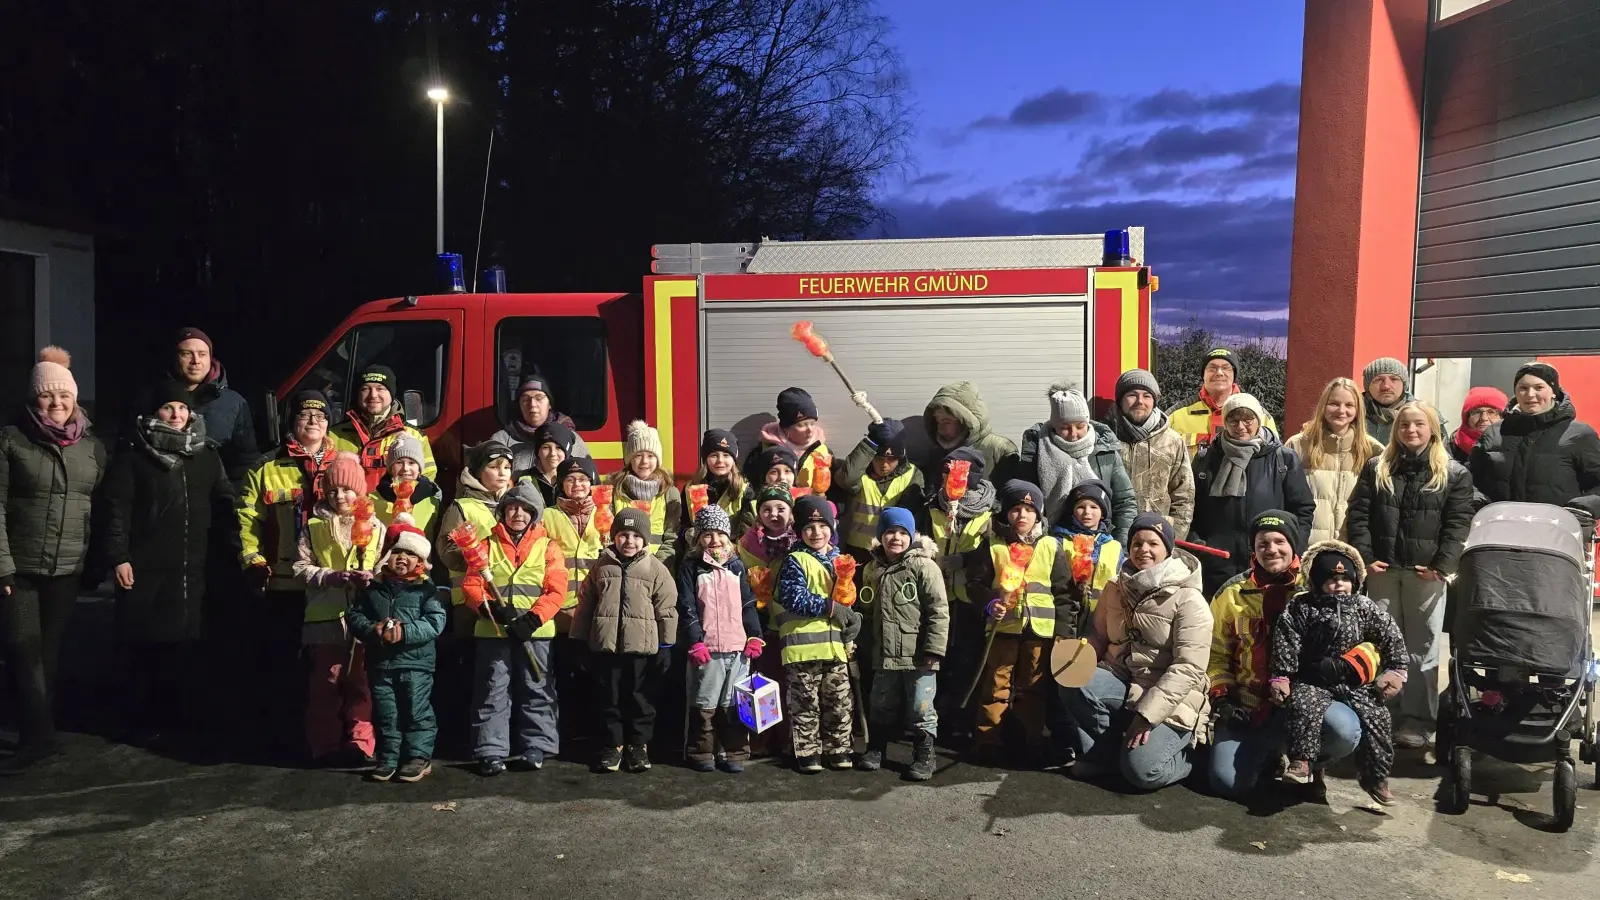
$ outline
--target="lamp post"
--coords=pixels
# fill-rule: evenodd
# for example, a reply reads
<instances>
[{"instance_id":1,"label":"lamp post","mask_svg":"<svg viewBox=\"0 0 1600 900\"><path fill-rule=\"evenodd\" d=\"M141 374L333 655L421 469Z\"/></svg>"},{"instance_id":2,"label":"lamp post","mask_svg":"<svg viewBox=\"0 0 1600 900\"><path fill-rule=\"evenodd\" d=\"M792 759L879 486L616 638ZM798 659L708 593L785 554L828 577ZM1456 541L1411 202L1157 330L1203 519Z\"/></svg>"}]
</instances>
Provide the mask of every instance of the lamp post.
<instances>
[{"instance_id":1,"label":"lamp post","mask_svg":"<svg viewBox=\"0 0 1600 900\"><path fill-rule=\"evenodd\" d=\"M426 95L436 106L436 230L436 254L442 254L445 248L444 241L444 107L449 98L449 91L444 86L435 86L428 89Z\"/></svg>"}]
</instances>

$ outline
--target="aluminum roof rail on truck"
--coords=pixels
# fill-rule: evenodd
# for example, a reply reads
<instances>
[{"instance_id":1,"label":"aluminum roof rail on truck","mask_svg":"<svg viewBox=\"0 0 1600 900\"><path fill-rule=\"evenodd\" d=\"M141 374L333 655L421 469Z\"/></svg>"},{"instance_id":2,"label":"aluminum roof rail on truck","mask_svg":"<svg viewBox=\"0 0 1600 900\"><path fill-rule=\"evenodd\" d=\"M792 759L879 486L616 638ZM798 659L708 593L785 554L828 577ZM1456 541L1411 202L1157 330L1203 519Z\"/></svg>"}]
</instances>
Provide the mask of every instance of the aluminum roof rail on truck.
<instances>
[{"instance_id":1,"label":"aluminum roof rail on truck","mask_svg":"<svg viewBox=\"0 0 1600 900\"><path fill-rule=\"evenodd\" d=\"M757 243L702 243L654 245L652 271L658 274L771 274L947 270L952 269L1019 269L1099 266L1103 265L1105 233L1096 234L826 241L781 241L765 239ZM1128 227L1129 256L1144 260L1144 227Z\"/></svg>"}]
</instances>

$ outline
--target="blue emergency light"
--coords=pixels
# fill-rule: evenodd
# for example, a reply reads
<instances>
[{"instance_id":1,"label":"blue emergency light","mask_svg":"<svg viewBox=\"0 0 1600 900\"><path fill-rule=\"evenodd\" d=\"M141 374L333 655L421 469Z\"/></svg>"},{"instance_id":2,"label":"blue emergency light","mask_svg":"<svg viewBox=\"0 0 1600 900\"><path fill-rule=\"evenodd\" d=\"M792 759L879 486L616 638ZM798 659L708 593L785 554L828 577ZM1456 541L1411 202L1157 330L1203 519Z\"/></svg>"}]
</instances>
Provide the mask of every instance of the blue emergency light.
<instances>
[{"instance_id":1,"label":"blue emergency light","mask_svg":"<svg viewBox=\"0 0 1600 900\"><path fill-rule=\"evenodd\" d=\"M456 253L442 253L437 255L436 268L436 279L438 290L442 293L465 293L467 289L464 276L463 264L461 255Z\"/></svg>"},{"instance_id":2,"label":"blue emergency light","mask_svg":"<svg viewBox=\"0 0 1600 900\"><path fill-rule=\"evenodd\" d=\"M1124 267L1133 265L1131 254L1130 235L1127 229L1107 230L1104 235L1102 266Z\"/></svg>"},{"instance_id":3,"label":"blue emergency light","mask_svg":"<svg viewBox=\"0 0 1600 900\"><path fill-rule=\"evenodd\" d=\"M483 293L493 293L502 294L507 292L506 270L502 267L497 265L483 269L481 281Z\"/></svg>"}]
</instances>

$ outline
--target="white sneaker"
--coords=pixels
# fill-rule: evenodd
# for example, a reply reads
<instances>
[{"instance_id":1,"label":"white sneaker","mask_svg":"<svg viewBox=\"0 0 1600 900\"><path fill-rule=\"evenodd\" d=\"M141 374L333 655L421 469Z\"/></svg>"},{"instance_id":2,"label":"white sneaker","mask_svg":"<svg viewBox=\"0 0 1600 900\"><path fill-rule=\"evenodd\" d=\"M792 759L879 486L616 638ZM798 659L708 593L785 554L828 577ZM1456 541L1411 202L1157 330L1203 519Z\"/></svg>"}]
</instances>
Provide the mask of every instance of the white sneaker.
<instances>
[{"instance_id":1,"label":"white sneaker","mask_svg":"<svg viewBox=\"0 0 1600 900\"><path fill-rule=\"evenodd\" d=\"M1431 736L1418 729L1404 728L1394 734L1394 743L1397 748L1412 750L1428 748L1432 746L1433 741Z\"/></svg>"}]
</instances>

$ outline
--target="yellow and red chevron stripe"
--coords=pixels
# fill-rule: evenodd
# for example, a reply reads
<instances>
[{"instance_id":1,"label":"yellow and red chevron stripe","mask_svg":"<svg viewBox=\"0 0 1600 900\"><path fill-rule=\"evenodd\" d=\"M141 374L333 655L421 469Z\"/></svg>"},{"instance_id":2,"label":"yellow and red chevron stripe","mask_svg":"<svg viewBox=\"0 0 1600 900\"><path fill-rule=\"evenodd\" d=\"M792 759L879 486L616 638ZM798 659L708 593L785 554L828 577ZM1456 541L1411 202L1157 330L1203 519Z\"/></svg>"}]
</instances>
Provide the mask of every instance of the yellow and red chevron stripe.
<instances>
[{"instance_id":1,"label":"yellow and red chevron stripe","mask_svg":"<svg viewBox=\"0 0 1600 900\"><path fill-rule=\"evenodd\" d=\"M645 400L646 418L659 432L663 447L662 466L681 483L690 476L698 465L698 455L701 387L700 382L698 316L698 281L694 278L648 276L645 303Z\"/></svg>"},{"instance_id":2,"label":"yellow and red chevron stripe","mask_svg":"<svg viewBox=\"0 0 1600 900\"><path fill-rule=\"evenodd\" d=\"M1096 269L1094 277L1093 334L1093 384L1096 397L1108 403L1114 400L1111 396L1116 381L1122 372L1134 368L1149 368L1151 323L1150 292L1148 285L1141 286L1139 268Z\"/></svg>"}]
</instances>

